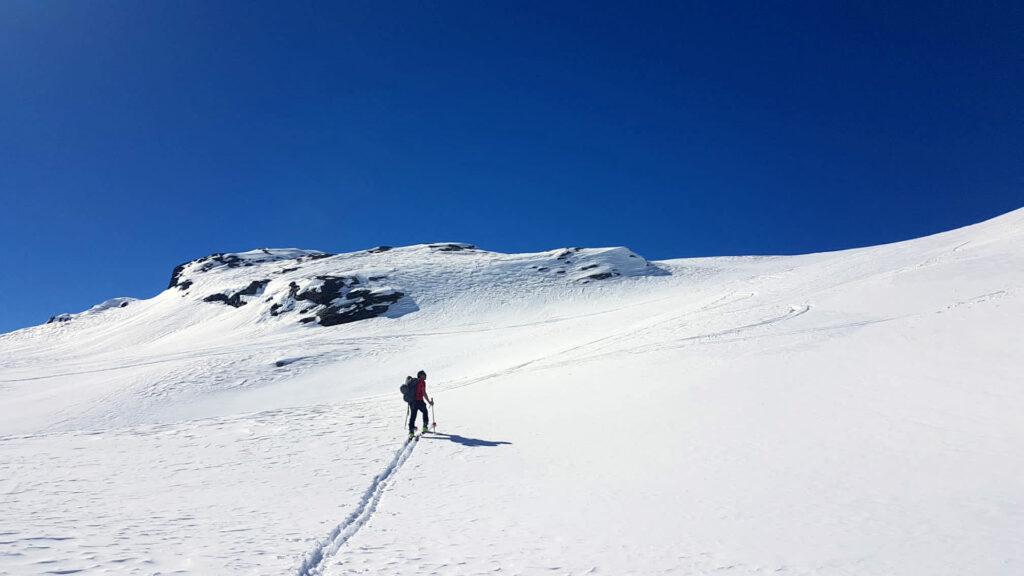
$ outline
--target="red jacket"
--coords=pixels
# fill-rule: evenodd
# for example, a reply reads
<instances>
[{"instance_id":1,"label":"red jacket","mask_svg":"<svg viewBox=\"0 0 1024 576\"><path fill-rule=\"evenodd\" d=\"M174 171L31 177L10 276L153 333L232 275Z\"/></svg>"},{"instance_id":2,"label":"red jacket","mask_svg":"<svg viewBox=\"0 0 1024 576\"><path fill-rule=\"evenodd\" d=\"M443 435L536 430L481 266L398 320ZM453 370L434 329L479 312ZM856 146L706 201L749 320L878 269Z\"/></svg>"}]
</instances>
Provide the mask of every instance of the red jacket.
<instances>
[{"instance_id":1,"label":"red jacket","mask_svg":"<svg viewBox=\"0 0 1024 576\"><path fill-rule=\"evenodd\" d=\"M423 401L426 394L425 390L426 386L425 380L426 379L422 378L417 379L415 398L418 401Z\"/></svg>"}]
</instances>

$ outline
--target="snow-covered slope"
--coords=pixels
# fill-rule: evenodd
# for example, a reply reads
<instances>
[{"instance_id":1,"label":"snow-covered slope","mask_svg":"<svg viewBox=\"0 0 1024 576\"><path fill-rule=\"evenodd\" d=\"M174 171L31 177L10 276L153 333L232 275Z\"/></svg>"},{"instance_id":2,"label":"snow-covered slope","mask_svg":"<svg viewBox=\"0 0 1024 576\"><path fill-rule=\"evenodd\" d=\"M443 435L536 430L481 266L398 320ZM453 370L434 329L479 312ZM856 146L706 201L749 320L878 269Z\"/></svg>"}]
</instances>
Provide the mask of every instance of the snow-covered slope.
<instances>
[{"instance_id":1,"label":"snow-covered slope","mask_svg":"<svg viewBox=\"0 0 1024 576\"><path fill-rule=\"evenodd\" d=\"M715 258L650 262L624 248L556 250L537 254L497 254L454 242L334 255L294 249L211 255L174 268L168 290L149 300L120 299L35 327L0 336L0 465L0 574L479 574L1012 574L1024 571L1024 379L1024 209L981 224L922 239L877 247L803 256ZM407 445L398 383L425 368L441 432Z\"/></svg>"}]
</instances>

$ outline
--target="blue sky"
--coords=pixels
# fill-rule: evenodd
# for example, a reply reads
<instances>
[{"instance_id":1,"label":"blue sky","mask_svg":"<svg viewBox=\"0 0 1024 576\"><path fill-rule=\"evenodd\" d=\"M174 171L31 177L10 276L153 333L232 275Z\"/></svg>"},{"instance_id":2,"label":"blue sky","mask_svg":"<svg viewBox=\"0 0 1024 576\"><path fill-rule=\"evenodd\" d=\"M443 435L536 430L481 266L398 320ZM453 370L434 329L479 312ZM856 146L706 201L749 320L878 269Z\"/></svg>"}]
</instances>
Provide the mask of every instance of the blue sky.
<instances>
[{"instance_id":1,"label":"blue sky","mask_svg":"<svg viewBox=\"0 0 1024 576\"><path fill-rule=\"evenodd\" d=\"M290 246L337 251L455 239L498 251L534 251L566 246L626 245L649 258L818 251L896 241L973 223L1024 206L1024 10L1021 3L860 3L835 9L822 3L734 3L382 2L44 2L9 0L0 4L0 331L15 329L116 296L150 297L163 289L175 264L213 252Z\"/></svg>"}]
</instances>

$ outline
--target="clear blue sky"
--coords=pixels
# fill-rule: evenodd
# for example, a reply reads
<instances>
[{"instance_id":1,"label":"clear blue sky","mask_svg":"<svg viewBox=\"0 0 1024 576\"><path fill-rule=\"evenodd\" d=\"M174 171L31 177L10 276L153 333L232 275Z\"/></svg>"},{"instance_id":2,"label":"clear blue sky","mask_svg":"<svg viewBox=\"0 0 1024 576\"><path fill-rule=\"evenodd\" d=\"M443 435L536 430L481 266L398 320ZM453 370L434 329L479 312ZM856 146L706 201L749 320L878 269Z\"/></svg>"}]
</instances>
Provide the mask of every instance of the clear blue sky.
<instances>
[{"instance_id":1,"label":"clear blue sky","mask_svg":"<svg viewBox=\"0 0 1024 576\"><path fill-rule=\"evenodd\" d=\"M855 2L836 9L830 3L438 2L99 2L5 0L0 7L0 332L44 321L53 313L80 310L111 296L152 297L164 288L174 265L209 253L268 246L350 251L376 245L458 240L501 251L535 251L570 245L625 245L650 258L819 251L901 240L979 221L1024 205L1024 4L1017 2Z\"/></svg>"}]
</instances>

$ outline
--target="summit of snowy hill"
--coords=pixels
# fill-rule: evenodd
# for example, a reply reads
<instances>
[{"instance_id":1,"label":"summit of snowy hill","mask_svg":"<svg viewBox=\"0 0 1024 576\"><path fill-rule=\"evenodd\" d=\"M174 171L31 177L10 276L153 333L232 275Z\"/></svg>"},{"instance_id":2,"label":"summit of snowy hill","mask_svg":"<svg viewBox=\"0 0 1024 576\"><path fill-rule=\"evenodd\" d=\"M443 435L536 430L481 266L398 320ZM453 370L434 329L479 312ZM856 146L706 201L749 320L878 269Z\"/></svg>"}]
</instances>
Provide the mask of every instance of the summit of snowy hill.
<instances>
[{"instance_id":1,"label":"summit of snowy hill","mask_svg":"<svg viewBox=\"0 0 1024 576\"><path fill-rule=\"evenodd\" d=\"M434 303L458 298L466 291L514 289L521 296L568 285L582 286L619 277L653 276L667 273L626 248L565 248L542 253L513 255L484 251L468 243L447 242L394 248L383 246L353 253L335 254L311 250L267 248L238 253L216 253L178 265L173 270L166 292L157 297L170 316L195 320L210 319L332 326L379 317L395 318L420 309L420 303ZM50 321L70 322L80 316L63 314ZM109 307L105 304L93 308L92 312ZM127 300L117 300L118 305L127 305ZM241 310L225 311L224 306Z\"/></svg>"},{"instance_id":2,"label":"summit of snowy hill","mask_svg":"<svg viewBox=\"0 0 1024 576\"><path fill-rule=\"evenodd\" d=\"M201 274L220 269L227 269L252 266L288 260L299 262L333 256L332 254L316 251L296 249L274 249L265 248L239 253L216 253L178 265L172 273L168 288L178 287L186 290L191 283L190 276Z\"/></svg>"},{"instance_id":3,"label":"summit of snowy hill","mask_svg":"<svg viewBox=\"0 0 1024 576\"><path fill-rule=\"evenodd\" d=\"M530 254L501 254L454 241L338 254L286 248L214 254L175 267L168 288L149 300L113 299L84 312L0 336L0 493L6 494L0 529L0 573L338 575L359 574L701 574L998 575L1019 573L1024 565L1024 418L1024 340L1024 208L973 226L894 244L798 256L696 258L651 262L625 248L566 248ZM407 441L408 416L398 385L424 369L434 430Z\"/></svg>"}]
</instances>

